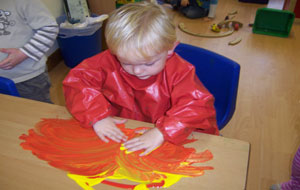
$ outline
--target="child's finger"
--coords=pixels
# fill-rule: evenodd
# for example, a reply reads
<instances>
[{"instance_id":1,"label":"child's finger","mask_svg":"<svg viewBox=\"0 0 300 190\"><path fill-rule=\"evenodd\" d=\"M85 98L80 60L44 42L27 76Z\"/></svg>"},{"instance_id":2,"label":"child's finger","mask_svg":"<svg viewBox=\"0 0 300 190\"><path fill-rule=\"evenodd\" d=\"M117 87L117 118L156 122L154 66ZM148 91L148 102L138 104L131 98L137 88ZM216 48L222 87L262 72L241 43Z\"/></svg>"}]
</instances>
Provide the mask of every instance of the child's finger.
<instances>
[{"instance_id":1,"label":"child's finger","mask_svg":"<svg viewBox=\"0 0 300 190\"><path fill-rule=\"evenodd\" d=\"M132 150L132 148L143 145L144 143L138 140L140 139L137 138L133 138L135 139L132 139L124 143L125 148L128 149Z\"/></svg>"},{"instance_id":2,"label":"child's finger","mask_svg":"<svg viewBox=\"0 0 300 190\"><path fill-rule=\"evenodd\" d=\"M137 137L135 138L133 138L124 143L124 145L129 145L139 141L139 138Z\"/></svg>"},{"instance_id":3,"label":"child's finger","mask_svg":"<svg viewBox=\"0 0 300 190\"><path fill-rule=\"evenodd\" d=\"M1 67L1 69L5 70L9 70L13 68L10 66L6 66L8 67Z\"/></svg>"},{"instance_id":4,"label":"child's finger","mask_svg":"<svg viewBox=\"0 0 300 190\"><path fill-rule=\"evenodd\" d=\"M121 139L117 136L109 136L107 137L114 141L118 143L122 142L121 141Z\"/></svg>"},{"instance_id":5,"label":"child's finger","mask_svg":"<svg viewBox=\"0 0 300 190\"><path fill-rule=\"evenodd\" d=\"M127 122L127 119L121 119L121 120L113 118L114 123L117 124L123 124Z\"/></svg>"},{"instance_id":6,"label":"child's finger","mask_svg":"<svg viewBox=\"0 0 300 190\"><path fill-rule=\"evenodd\" d=\"M112 133L116 136L120 136L120 139L123 140L127 140L127 136L118 128L116 128L112 130Z\"/></svg>"},{"instance_id":7,"label":"child's finger","mask_svg":"<svg viewBox=\"0 0 300 190\"><path fill-rule=\"evenodd\" d=\"M155 149L149 148L147 149L142 153L138 156L143 156L147 155L153 151Z\"/></svg>"},{"instance_id":8,"label":"child's finger","mask_svg":"<svg viewBox=\"0 0 300 190\"><path fill-rule=\"evenodd\" d=\"M9 52L7 48L0 48L0 52L6 53L10 53Z\"/></svg>"},{"instance_id":9,"label":"child's finger","mask_svg":"<svg viewBox=\"0 0 300 190\"><path fill-rule=\"evenodd\" d=\"M6 66L10 63L8 58L6 58L0 62L0 64L3 68L4 67Z\"/></svg>"},{"instance_id":10,"label":"child's finger","mask_svg":"<svg viewBox=\"0 0 300 190\"><path fill-rule=\"evenodd\" d=\"M114 134L123 135L125 134L118 128L116 127L112 129L112 131Z\"/></svg>"},{"instance_id":11,"label":"child's finger","mask_svg":"<svg viewBox=\"0 0 300 190\"><path fill-rule=\"evenodd\" d=\"M137 151L145 149L145 145L142 143L137 143L133 146L128 148L127 147L127 146L124 147L128 149L127 150L131 152Z\"/></svg>"},{"instance_id":12,"label":"child's finger","mask_svg":"<svg viewBox=\"0 0 300 190\"><path fill-rule=\"evenodd\" d=\"M150 129L139 129L141 130L136 130L135 133L143 134Z\"/></svg>"},{"instance_id":13,"label":"child's finger","mask_svg":"<svg viewBox=\"0 0 300 190\"><path fill-rule=\"evenodd\" d=\"M97 132L97 134L101 140L105 142L106 143L107 143L110 141L106 138L105 137L103 134L98 134Z\"/></svg>"},{"instance_id":14,"label":"child's finger","mask_svg":"<svg viewBox=\"0 0 300 190\"><path fill-rule=\"evenodd\" d=\"M120 141L125 139L128 138L123 136L125 135L121 135L117 133L111 132L110 134L106 135L108 137L112 139L114 139L114 141L115 141L118 142L116 141L120 142Z\"/></svg>"}]
</instances>

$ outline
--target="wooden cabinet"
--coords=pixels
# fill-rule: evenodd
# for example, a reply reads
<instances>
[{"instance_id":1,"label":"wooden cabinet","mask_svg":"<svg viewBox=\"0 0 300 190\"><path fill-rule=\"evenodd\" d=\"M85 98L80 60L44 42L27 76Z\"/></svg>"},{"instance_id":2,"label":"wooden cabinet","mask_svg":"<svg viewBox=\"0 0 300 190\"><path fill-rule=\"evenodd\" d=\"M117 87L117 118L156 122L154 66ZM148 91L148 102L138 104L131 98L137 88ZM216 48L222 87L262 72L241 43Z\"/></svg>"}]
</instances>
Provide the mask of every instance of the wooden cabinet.
<instances>
[{"instance_id":1,"label":"wooden cabinet","mask_svg":"<svg viewBox=\"0 0 300 190\"><path fill-rule=\"evenodd\" d=\"M112 11L116 9L115 0L88 0L88 2L91 13L97 14L99 15L104 14L108 14L112 12ZM102 29L102 50L103 50L107 49L107 45L105 39L104 33L106 22L107 20L103 22Z\"/></svg>"},{"instance_id":2,"label":"wooden cabinet","mask_svg":"<svg viewBox=\"0 0 300 190\"><path fill-rule=\"evenodd\" d=\"M115 10L116 6L115 5L115 0L88 0L88 2L91 12L97 14L108 14L114 10Z\"/></svg>"}]
</instances>

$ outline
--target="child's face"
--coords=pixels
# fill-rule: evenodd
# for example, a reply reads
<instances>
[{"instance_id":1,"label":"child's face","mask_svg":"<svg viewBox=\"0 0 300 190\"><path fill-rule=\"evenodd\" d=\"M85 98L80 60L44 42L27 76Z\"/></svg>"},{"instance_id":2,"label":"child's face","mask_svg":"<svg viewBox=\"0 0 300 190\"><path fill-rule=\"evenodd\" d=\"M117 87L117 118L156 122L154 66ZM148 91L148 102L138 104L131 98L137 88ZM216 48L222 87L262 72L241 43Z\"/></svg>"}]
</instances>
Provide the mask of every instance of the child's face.
<instances>
[{"instance_id":1,"label":"child's face","mask_svg":"<svg viewBox=\"0 0 300 190\"><path fill-rule=\"evenodd\" d=\"M148 79L148 78L161 72L164 68L168 55L168 51L166 51L154 56L149 60L136 56L133 52L129 52L125 54L117 55L118 60L119 60L121 65L126 72L139 78L140 79Z\"/></svg>"}]
</instances>

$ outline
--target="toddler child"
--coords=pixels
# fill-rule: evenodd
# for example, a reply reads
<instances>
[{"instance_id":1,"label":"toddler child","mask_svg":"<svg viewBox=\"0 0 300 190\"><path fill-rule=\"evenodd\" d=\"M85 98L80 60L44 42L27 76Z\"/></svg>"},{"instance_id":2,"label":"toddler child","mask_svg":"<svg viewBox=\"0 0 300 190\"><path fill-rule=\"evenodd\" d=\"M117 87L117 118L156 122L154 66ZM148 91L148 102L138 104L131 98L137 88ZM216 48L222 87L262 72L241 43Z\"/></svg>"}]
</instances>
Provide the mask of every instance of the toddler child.
<instances>
[{"instance_id":1,"label":"toddler child","mask_svg":"<svg viewBox=\"0 0 300 190\"><path fill-rule=\"evenodd\" d=\"M270 188L272 190L300 190L300 145L294 157L292 165L292 171L290 180L286 182L279 184L272 185Z\"/></svg>"},{"instance_id":2,"label":"toddler child","mask_svg":"<svg viewBox=\"0 0 300 190\"><path fill-rule=\"evenodd\" d=\"M55 19L43 3L39 0L1 0L0 15L0 37L1 41L0 46L0 76L11 79L16 83L16 87L21 97L45 102L52 103L50 97L50 88L51 84L47 69L46 61L47 59L46 54L55 42L58 32L58 26Z\"/></svg>"},{"instance_id":3,"label":"toddler child","mask_svg":"<svg viewBox=\"0 0 300 190\"><path fill-rule=\"evenodd\" d=\"M212 19L215 17L216 10L218 2L218 0L165 0L166 3L171 4L174 9L178 10L185 16L192 19L206 17Z\"/></svg>"},{"instance_id":4,"label":"toddler child","mask_svg":"<svg viewBox=\"0 0 300 190\"><path fill-rule=\"evenodd\" d=\"M175 27L169 18L167 11L160 5L144 1L125 5L114 11L106 24L105 33L108 50L87 59L71 70L63 82L64 93L67 107L73 116L85 127L92 127L102 141L107 142L111 140L118 142L124 142L124 146L130 151L145 150L140 155L146 155L166 141L176 144L181 143L196 129L205 133L218 134L218 130L216 122L216 112L214 106L214 98L205 88L196 76L195 67L173 52L176 45L176 34ZM146 131L140 136L129 140L115 124L127 122L125 120L116 120L113 116L154 123L155 127Z\"/></svg>"}]
</instances>

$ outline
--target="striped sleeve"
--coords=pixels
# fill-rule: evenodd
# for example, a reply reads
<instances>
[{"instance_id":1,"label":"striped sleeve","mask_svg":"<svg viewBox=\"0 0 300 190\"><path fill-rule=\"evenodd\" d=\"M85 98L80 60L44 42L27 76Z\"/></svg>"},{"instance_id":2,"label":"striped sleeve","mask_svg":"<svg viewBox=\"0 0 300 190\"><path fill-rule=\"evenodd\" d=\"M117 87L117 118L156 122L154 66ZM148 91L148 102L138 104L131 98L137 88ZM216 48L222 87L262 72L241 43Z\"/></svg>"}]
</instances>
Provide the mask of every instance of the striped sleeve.
<instances>
[{"instance_id":1,"label":"striped sleeve","mask_svg":"<svg viewBox=\"0 0 300 190\"><path fill-rule=\"evenodd\" d=\"M20 50L28 56L36 61L40 60L50 48L51 48L55 41L58 33L58 25L56 24L52 24L54 25L49 25L41 27L42 28L37 29L32 37Z\"/></svg>"}]
</instances>

